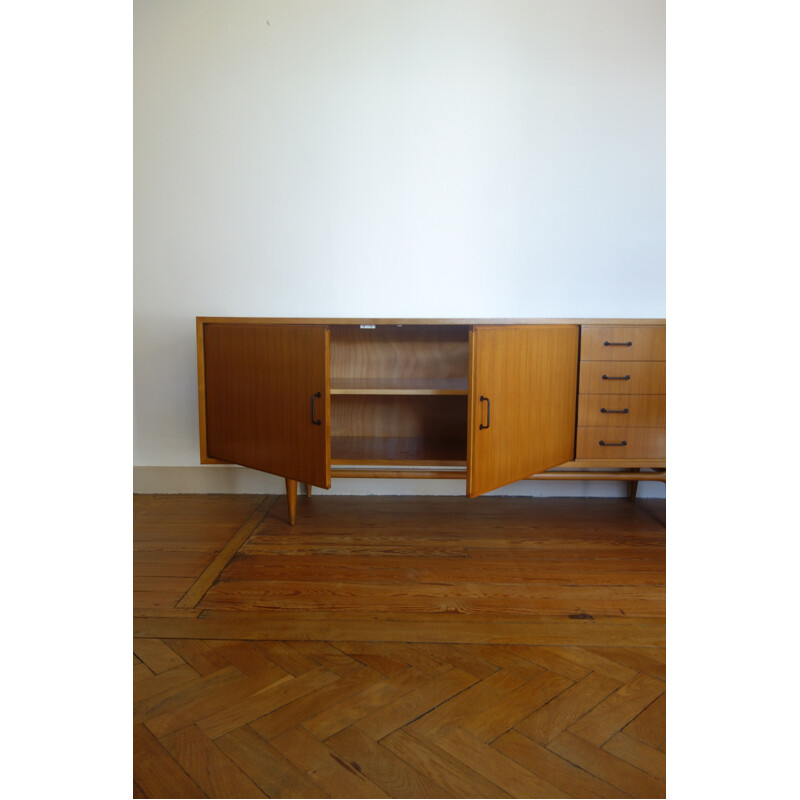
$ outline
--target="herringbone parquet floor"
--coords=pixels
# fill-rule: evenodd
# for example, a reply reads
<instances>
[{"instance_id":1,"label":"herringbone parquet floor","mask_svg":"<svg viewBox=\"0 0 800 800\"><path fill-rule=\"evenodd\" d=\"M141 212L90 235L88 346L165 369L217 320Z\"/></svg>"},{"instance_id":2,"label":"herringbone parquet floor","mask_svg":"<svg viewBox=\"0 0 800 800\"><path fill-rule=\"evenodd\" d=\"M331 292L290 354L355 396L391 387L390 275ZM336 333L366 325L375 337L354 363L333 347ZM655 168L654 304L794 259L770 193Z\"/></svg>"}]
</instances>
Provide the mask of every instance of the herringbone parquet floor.
<instances>
[{"instance_id":1,"label":"herringbone parquet floor","mask_svg":"<svg viewBox=\"0 0 800 800\"><path fill-rule=\"evenodd\" d=\"M286 528L283 506L263 497L135 497L134 797L665 797L665 654L663 646L664 531L662 501L553 501L501 498L499 505L453 502L451 498L313 498L299 511L297 528ZM463 608L442 611L436 586L450 583ZM386 596L391 575L407 587ZM513 605L512 615L496 611L500 601Z\"/></svg>"}]
</instances>

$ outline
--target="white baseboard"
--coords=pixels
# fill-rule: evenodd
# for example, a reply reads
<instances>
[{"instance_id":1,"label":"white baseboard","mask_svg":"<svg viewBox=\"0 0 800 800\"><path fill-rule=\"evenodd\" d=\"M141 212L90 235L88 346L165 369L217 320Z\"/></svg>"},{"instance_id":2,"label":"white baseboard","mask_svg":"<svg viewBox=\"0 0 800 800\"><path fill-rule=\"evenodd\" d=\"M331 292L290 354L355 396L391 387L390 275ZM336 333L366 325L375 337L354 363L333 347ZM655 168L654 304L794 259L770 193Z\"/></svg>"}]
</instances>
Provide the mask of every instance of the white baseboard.
<instances>
[{"instance_id":1,"label":"white baseboard","mask_svg":"<svg viewBox=\"0 0 800 800\"><path fill-rule=\"evenodd\" d=\"M133 474L134 494L284 494L284 482L282 478L242 467L222 465L205 465L201 466L135 466ZM465 482L457 480L419 479L341 479L333 479L331 490L313 489L314 493L334 495L388 495L465 496ZM578 497L621 497L626 495L626 484L622 481L583 481L523 480L489 493L499 496ZM641 481L638 486L637 497L665 497L665 485L659 481Z\"/></svg>"}]
</instances>

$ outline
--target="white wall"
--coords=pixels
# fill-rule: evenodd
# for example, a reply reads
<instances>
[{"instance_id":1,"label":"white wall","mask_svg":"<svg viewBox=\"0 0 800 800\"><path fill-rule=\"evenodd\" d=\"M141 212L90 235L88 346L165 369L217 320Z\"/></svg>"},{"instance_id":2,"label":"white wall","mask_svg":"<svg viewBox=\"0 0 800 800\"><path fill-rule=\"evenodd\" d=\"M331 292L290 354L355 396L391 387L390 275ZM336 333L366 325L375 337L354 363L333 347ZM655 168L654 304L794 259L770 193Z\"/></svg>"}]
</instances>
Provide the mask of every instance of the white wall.
<instances>
[{"instance_id":1,"label":"white wall","mask_svg":"<svg viewBox=\"0 0 800 800\"><path fill-rule=\"evenodd\" d=\"M665 317L665 10L663 0L527 0L134 0L134 464L143 467L199 465L194 322L197 315L447 317Z\"/></svg>"}]
</instances>

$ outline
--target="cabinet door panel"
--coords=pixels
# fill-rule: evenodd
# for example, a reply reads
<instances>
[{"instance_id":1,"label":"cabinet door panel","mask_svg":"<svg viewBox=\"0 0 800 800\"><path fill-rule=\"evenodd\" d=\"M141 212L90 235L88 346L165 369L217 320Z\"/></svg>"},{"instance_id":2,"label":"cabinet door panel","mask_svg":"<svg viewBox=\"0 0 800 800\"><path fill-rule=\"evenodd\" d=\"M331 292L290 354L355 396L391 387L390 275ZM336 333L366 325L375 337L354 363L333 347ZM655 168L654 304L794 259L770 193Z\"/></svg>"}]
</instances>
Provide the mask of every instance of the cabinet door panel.
<instances>
[{"instance_id":1,"label":"cabinet door panel","mask_svg":"<svg viewBox=\"0 0 800 800\"><path fill-rule=\"evenodd\" d=\"M330 488L329 330L324 326L293 326L209 323L204 326L204 351L206 442L208 456L325 488Z\"/></svg>"},{"instance_id":2,"label":"cabinet door panel","mask_svg":"<svg viewBox=\"0 0 800 800\"><path fill-rule=\"evenodd\" d=\"M573 459L576 417L579 327L572 325L524 325L520 326L477 326L471 330L467 474L467 495L474 497Z\"/></svg>"}]
</instances>

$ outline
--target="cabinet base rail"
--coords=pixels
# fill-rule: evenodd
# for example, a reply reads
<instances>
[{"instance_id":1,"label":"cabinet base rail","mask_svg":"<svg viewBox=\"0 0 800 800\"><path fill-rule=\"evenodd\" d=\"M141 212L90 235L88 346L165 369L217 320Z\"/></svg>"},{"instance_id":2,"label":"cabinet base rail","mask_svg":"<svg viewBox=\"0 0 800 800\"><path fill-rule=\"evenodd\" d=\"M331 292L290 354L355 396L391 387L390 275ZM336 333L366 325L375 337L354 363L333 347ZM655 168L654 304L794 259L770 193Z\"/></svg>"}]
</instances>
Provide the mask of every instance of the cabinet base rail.
<instances>
[{"instance_id":1,"label":"cabinet base rail","mask_svg":"<svg viewBox=\"0 0 800 800\"><path fill-rule=\"evenodd\" d=\"M646 472L637 469L603 470L553 470L529 476L524 480L617 480L640 481L666 481L666 470L661 468ZM436 479L463 479L466 475L466 469L391 469L369 468L331 468L331 478L413 478Z\"/></svg>"},{"instance_id":2,"label":"cabinet base rail","mask_svg":"<svg viewBox=\"0 0 800 800\"><path fill-rule=\"evenodd\" d=\"M580 470L573 469L563 470L556 469L530 476L524 480L579 480L628 481L628 500L635 501L638 482L643 481L657 481L666 482L666 468L642 469L636 468L611 470L592 469ZM331 469L331 478L390 478L461 479L466 478L466 469L385 469L369 467L361 468L335 468ZM285 479L290 524L295 525L296 513L297 480ZM311 497L311 486L306 484L306 495Z\"/></svg>"}]
</instances>

